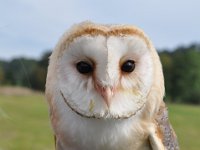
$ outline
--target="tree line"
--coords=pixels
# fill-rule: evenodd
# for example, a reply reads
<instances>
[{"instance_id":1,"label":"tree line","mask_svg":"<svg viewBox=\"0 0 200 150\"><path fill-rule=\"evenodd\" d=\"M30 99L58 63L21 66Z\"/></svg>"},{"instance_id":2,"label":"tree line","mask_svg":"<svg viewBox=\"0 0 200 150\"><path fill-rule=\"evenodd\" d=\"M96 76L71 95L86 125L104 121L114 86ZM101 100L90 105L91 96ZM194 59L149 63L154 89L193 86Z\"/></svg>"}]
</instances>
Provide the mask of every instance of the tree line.
<instances>
[{"instance_id":1,"label":"tree line","mask_svg":"<svg viewBox=\"0 0 200 150\"><path fill-rule=\"evenodd\" d=\"M10 61L6 61L0 60L0 85L10 85L27 87L35 90L44 91L45 89L46 76L47 72L48 60L51 53L50 51L46 51L39 60L34 59L22 58L17 58L13 59Z\"/></svg>"},{"instance_id":2,"label":"tree line","mask_svg":"<svg viewBox=\"0 0 200 150\"><path fill-rule=\"evenodd\" d=\"M161 50L159 53L160 58L163 66L163 70L165 79L165 85L166 91L165 100L171 102L185 103L200 104L200 44L193 44L188 46L183 47L179 47L173 50ZM0 60L0 85L9 85L22 86L30 88L36 90L44 91L45 89L46 74L47 74L48 59L52 51L48 51L43 54L39 60L34 59L22 58L17 58L7 61Z\"/></svg>"}]
</instances>

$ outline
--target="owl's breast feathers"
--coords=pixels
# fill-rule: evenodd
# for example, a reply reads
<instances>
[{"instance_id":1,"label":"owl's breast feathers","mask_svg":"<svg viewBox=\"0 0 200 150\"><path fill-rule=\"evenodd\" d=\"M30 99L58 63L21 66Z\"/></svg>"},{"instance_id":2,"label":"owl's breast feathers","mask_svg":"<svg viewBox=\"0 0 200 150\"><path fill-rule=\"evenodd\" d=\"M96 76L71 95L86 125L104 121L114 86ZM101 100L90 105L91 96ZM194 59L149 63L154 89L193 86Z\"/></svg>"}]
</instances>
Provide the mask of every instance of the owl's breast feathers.
<instances>
[{"instance_id":1,"label":"owl's breast feathers","mask_svg":"<svg viewBox=\"0 0 200 150\"><path fill-rule=\"evenodd\" d=\"M149 139L151 144L150 145L152 146L150 146L152 150L179 150L179 147L177 138L175 133L169 121L168 116L168 112L167 108L163 102L161 105L159 110L157 114L156 115L155 121L157 129L156 128L156 132L154 135L150 135L150 137ZM55 135L55 137L55 144L56 150L63 150L62 146L61 145L59 140L58 139L57 140ZM164 145L159 147L160 143L157 139L162 142L161 145Z\"/></svg>"},{"instance_id":2,"label":"owl's breast feathers","mask_svg":"<svg viewBox=\"0 0 200 150\"><path fill-rule=\"evenodd\" d=\"M167 108L164 103L165 102L163 102L160 107L158 113L157 112L155 120L157 128L157 129L156 133L158 137L159 138L160 138L166 150L179 150L179 148L177 138L175 133L169 121L168 116L168 112Z\"/></svg>"}]
</instances>

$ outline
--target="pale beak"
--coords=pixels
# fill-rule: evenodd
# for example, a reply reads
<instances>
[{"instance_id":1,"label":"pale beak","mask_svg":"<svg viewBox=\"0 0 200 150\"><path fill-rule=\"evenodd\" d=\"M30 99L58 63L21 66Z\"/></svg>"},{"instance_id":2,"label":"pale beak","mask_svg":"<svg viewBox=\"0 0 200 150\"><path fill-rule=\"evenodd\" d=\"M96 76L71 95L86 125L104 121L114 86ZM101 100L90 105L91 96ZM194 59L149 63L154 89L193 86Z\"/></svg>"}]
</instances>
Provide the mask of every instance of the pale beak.
<instances>
[{"instance_id":1,"label":"pale beak","mask_svg":"<svg viewBox=\"0 0 200 150\"><path fill-rule=\"evenodd\" d=\"M103 98L103 99L108 107L110 107L111 100L114 95L114 88L112 87L103 87L99 85L97 85L97 90L99 93Z\"/></svg>"}]
</instances>

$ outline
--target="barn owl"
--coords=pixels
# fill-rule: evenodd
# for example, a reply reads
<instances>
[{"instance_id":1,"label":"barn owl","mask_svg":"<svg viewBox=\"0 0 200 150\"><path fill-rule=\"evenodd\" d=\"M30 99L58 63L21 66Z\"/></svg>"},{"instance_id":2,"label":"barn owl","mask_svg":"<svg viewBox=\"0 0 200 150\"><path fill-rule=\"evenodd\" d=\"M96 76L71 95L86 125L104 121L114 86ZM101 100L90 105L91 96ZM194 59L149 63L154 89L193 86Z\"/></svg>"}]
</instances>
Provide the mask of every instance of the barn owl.
<instances>
[{"instance_id":1,"label":"barn owl","mask_svg":"<svg viewBox=\"0 0 200 150\"><path fill-rule=\"evenodd\" d=\"M163 101L164 91L164 84L162 68L158 55L151 42L142 30L134 26L128 25L102 25L89 22L83 22L74 26L62 36L50 57L46 85L46 95L50 110L50 118L55 136L56 150L153 150L179 150L175 133L168 120L167 110Z\"/></svg>"}]
</instances>

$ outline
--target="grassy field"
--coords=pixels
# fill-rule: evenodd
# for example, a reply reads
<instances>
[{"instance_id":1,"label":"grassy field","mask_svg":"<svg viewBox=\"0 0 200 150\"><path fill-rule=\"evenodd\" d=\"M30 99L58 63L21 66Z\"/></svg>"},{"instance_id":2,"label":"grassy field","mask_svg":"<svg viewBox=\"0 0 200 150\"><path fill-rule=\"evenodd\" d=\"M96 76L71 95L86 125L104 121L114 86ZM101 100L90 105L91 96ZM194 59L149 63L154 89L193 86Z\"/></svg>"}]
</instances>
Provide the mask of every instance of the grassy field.
<instances>
[{"instance_id":1,"label":"grassy field","mask_svg":"<svg viewBox=\"0 0 200 150\"><path fill-rule=\"evenodd\" d=\"M173 104L168 104L169 110L170 119L173 126L176 132L178 137L181 150L199 150L200 148L200 106L183 105Z\"/></svg>"},{"instance_id":2,"label":"grassy field","mask_svg":"<svg viewBox=\"0 0 200 150\"><path fill-rule=\"evenodd\" d=\"M52 133L48 116L48 111L47 104L43 95L39 94L35 94L30 96L26 95L27 96L0 96L0 150L54 150L54 143Z\"/></svg>"},{"instance_id":3,"label":"grassy field","mask_svg":"<svg viewBox=\"0 0 200 150\"><path fill-rule=\"evenodd\" d=\"M45 100L44 96L41 94L33 94L30 96L12 96L0 95L0 150L54 150L54 143L51 129L48 116L48 109ZM193 106L169 104L170 116L171 122L175 129L178 136L180 145L182 150L200 150L200 106Z\"/></svg>"}]
</instances>

